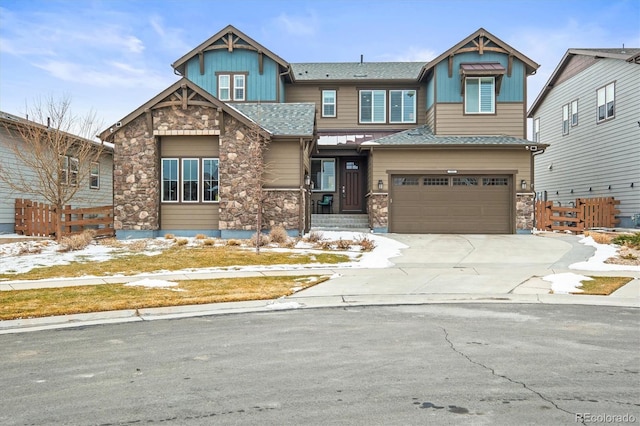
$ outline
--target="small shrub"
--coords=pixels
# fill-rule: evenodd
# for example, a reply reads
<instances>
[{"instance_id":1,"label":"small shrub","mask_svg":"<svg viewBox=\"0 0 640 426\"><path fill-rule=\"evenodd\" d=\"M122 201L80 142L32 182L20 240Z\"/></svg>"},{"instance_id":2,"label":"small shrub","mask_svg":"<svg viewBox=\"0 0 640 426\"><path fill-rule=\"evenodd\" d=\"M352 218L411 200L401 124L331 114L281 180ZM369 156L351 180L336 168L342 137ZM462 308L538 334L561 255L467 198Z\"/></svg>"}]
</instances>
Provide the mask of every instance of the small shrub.
<instances>
[{"instance_id":1,"label":"small shrub","mask_svg":"<svg viewBox=\"0 0 640 426\"><path fill-rule=\"evenodd\" d=\"M230 239L226 241L226 245L229 246L241 246L242 244L243 243L239 240L235 239Z\"/></svg>"},{"instance_id":2,"label":"small shrub","mask_svg":"<svg viewBox=\"0 0 640 426\"><path fill-rule=\"evenodd\" d=\"M333 249L334 244L332 241L328 241L324 240L326 241L318 241L315 243L317 247L318 247L323 250L329 250Z\"/></svg>"},{"instance_id":3,"label":"small shrub","mask_svg":"<svg viewBox=\"0 0 640 426\"><path fill-rule=\"evenodd\" d=\"M61 239L59 251L63 252L81 250L87 247L92 241L96 234L96 230L87 230L79 234L76 234L64 237Z\"/></svg>"},{"instance_id":4,"label":"small shrub","mask_svg":"<svg viewBox=\"0 0 640 426\"><path fill-rule=\"evenodd\" d=\"M143 239L139 239L131 242L128 246L129 250L134 251L142 251L146 249L147 247L147 240Z\"/></svg>"},{"instance_id":5,"label":"small shrub","mask_svg":"<svg viewBox=\"0 0 640 426\"><path fill-rule=\"evenodd\" d=\"M176 239L175 235L173 234L167 233L169 234L165 234L164 238L169 240L173 240Z\"/></svg>"},{"instance_id":6,"label":"small shrub","mask_svg":"<svg viewBox=\"0 0 640 426\"><path fill-rule=\"evenodd\" d=\"M361 247L362 251L369 252L373 250L376 247L375 242L365 236L361 236L363 237L356 239L356 243Z\"/></svg>"},{"instance_id":7,"label":"small shrub","mask_svg":"<svg viewBox=\"0 0 640 426\"><path fill-rule=\"evenodd\" d=\"M626 254L621 256L622 259L629 260L637 260L637 256L636 256L632 253L628 253Z\"/></svg>"},{"instance_id":8,"label":"small shrub","mask_svg":"<svg viewBox=\"0 0 640 426\"><path fill-rule=\"evenodd\" d=\"M183 246L187 245L188 241L188 239L184 238L179 238L181 239L176 239L175 243L179 246Z\"/></svg>"},{"instance_id":9,"label":"small shrub","mask_svg":"<svg viewBox=\"0 0 640 426\"><path fill-rule=\"evenodd\" d=\"M289 237L286 230L285 229L282 225L279 225L273 228L272 228L269 234L270 240L273 243L279 244L283 244L287 242L289 239Z\"/></svg>"},{"instance_id":10,"label":"small shrub","mask_svg":"<svg viewBox=\"0 0 640 426\"><path fill-rule=\"evenodd\" d=\"M351 247L353 243L353 241L349 240L343 240L341 237L336 243L336 245L337 249L342 250L349 250Z\"/></svg>"},{"instance_id":11,"label":"small shrub","mask_svg":"<svg viewBox=\"0 0 640 426\"><path fill-rule=\"evenodd\" d=\"M211 238L208 238L202 241L203 245L208 246L213 246L215 244L215 240Z\"/></svg>"},{"instance_id":12,"label":"small shrub","mask_svg":"<svg viewBox=\"0 0 640 426\"><path fill-rule=\"evenodd\" d=\"M616 244L625 246L636 249L640 249L640 233L631 234L619 235L613 239L613 243Z\"/></svg>"},{"instance_id":13,"label":"small shrub","mask_svg":"<svg viewBox=\"0 0 640 426\"><path fill-rule=\"evenodd\" d=\"M595 242L599 244L611 244L614 237L610 234L605 233L601 232L591 231L585 231L584 234L587 237L592 237Z\"/></svg>"},{"instance_id":14,"label":"small shrub","mask_svg":"<svg viewBox=\"0 0 640 426\"><path fill-rule=\"evenodd\" d=\"M311 231L306 239L311 243L315 243L321 241L323 237L323 234L320 232L316 231Z\"/></svg>"},{"instance_id":15,"label":"small shrub","mask_svg":"<svg viewBox=\"0 0 640 426\"><path fill-rule=\"evenodd\" d=\"M269 235L267 235L260 233L255 233L251 238L250 242L253 247L255 247L257 242L258 242L258 234L260 237L260 246L264 246L270 244L271 240Z\"/></svg>"},{"instance_id":16,"label":"small shrub","mask_svg":"<svg viewBox=\"0 0 640 426\"><path fill-rule=\"evenodd\" d=\"M196 240L204 240L208 237L206 235L202 234L197 234L195 237Z\"/></svg>"},{"instance_id":17,"label":"small shrub","mask_svg":"<svg viewBox=\"0 0 640 426\"><path fill-rule=\"evenodd\" d=\"M290 238L282 245L286 248L293 249L297 245L298 241L298 239L294 238Z\"/></svg>"}]
</instances>

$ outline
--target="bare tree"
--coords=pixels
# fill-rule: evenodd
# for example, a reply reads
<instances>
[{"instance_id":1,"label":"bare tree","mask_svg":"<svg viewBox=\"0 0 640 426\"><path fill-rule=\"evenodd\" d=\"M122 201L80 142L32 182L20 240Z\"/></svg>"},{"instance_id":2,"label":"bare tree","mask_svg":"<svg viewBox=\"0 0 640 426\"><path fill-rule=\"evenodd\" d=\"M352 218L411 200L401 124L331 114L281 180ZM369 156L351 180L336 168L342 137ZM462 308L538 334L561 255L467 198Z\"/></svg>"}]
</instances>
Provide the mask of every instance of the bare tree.
<instances>
[{"instance_id":1,"label":"bare tree","mask_svg":"<svg viewBox=\"0 0 640 426\"><path fill-rule=\"evenodd\" d=\"M249 160L251 165L252 175L255 185L252 189L252 199L255 200L257 206L256 221L256 253L259 254L262 241L262 232L263 213L265 197L264 188L265 180L265 173L267 169L267 165L265 161L265 153L268 149L269 137L259 125L259 119L260 115L258 111L258 122L253 122L248 131L249 147Z\"/></svg>"},{"instance_id":2,"label":"bare tree","mask_svg":"<svg viewBox=\"0 0 640 426\"><path fill-rule=\"evenodd\" d=\"M6 130L14 136L15 143L8 144L14 155L13 159L0 158L0 181L7 185L11 190L43 200L54 206L58 217L55 237L60 240L62 227L60 216L63 207L73 201L79 202L78 193L90 179L92 167L100 158L104 151L104 146L94 140L101 124L97 122L95 112L90 112L83 116L75 115L70 110L71 100L67 97L57 100L49 96L43 101L38 99L28 111L28 120L17 120L10 125L5 124Z\"/></svg>"}]
</instances>

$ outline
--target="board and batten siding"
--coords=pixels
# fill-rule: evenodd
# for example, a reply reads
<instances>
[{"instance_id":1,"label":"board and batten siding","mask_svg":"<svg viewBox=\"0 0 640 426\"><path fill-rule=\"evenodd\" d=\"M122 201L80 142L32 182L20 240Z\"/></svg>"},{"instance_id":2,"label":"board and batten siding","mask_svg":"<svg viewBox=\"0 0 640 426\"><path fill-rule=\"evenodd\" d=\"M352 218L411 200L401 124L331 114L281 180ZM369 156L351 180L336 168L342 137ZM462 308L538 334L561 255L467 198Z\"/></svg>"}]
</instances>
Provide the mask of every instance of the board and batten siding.
<instances>
[{"instance_id":1,"label":"board and batten siding","mask_svg":"<svg viewBox=\"0 0 640 426\"><path fill-rule=\"evenodd\" d=\"M485 135L489 136L506 135L521 138L525 138L525 112L523 103L513 102L515 103L496 103L496 114L464 114L464 103L438 103L436 107L438 112L435 115L435 127L437 135Z\"/></svg>"},{"instance_id":2,"label":"board and batten siding","mask_svg":"<svg viewBox=\"0 0 640 426\"><path fill-rule=\"evenodd\" d=\"M278 89L279 83L278 64L267 56L263 54L263 73L260 75L258 52L241 49L237 49L232 52L225 50L208 51L204 53L204 74L200 74L200 63L197 55L186 63L186 78L198 85L217 98L218 82L216 72L233 74L234 72L239 74L246 73L246 101L253 102L273 102L278 100Z\"/></svg>"},{"instance_id":3,"label":"board and batten siding","mask_svg":"<svg viewBox=\"0 0 640 426\"><path fill-rule=\"evenodd\" d=\"M295 140L276 140L270 142L265 153L265 188L293 188L298 189L300 184L301 163L300 165L301 151L300 141Z\"/></svg>"},{"instance_id":4,"label":"board and batten siding","mask_svg":"<svg viewBox=\"0 0 640 426\"><path fill-rule=\"evenodd\" d=\"M523 148L519 149L504 149L500 150L488 149L413 149L388 151L384 149L373 150L373 154L370 160L371 182L374 183L382 179L387 189L389 177L386 171L393 170L421 171L428 170L441 171L441 175L447 174L447 170L458 170L461 174L466 170L479 171L483 170L498 171L503 170L507 171L516 170L515 183L523 179L530 183L531 169L530 153Z\"/></svg>"},{"instance_id":5,"label":"board and batten siding","mask_svg":"<svg viewBox=\"0 0 640 426\"><path fill-rule=\"evenodd\" d=\"M98 189L91 189L88 179L80 182L80 189L74 198L69 204L73 207L92 207L113 205L113 155L109 153L103 155L100 159L100 180ZM32 181L34 186L38 184L35 171L20 164L13 151L12 146L23 143L0 123L0 161L10 175L14 170ZM25 192L13 191L4 183L0 181L0 233L14 233L15 219L15 198L22 198L29 199L40 202L47 202L44 198Z\"/></svg>"},{"instance_id":6,"label":"board and batten siding","mask_svg":"<svg viewBox=\"0 0 640 426\"><path fill-rule=\"evenodd\" d=\"M213 230L219 228L219 203L200 202L198 203L160 203L160 227L164 230ZM161 136L160 141L160 152L162 158L219 158L219 136Z\"/></svg>"},{"instance_id":7,"label":"board and batten siding","mask_svg":"<svg viewBox=\"0 0 640 426\"><path fill-rule=\"evenodd\" d=\"M390 85L359 83L355 82L350 85L309 85L305 84L287 85L286 90L286 103L311 102L316 103L316 113L317 127L318 131L329 130L385 130L389 129L401 131L425 124L424 106L426 102L425 87L418 84ZM395 123L359 124L359 90L402 90L417 89L416 110L416 123ZM336 108L337 116L333 118L322 118L322 90L336 90ZM387 100L386 119L389 120L389 97L387 93Z\"/></svg>"},{"instance_id":8,"label":"board and batten siding","mask_svg":"<svg viewBox=\"0 0 640 426\"><path fill-rule=\"evenodd\" d=\"M532 118L540 118L540 142L550 145L543 154L535 157L535 191L541 193L546 192L548 200L568 205L577 198L614 197L622 202L618 207L623 226L631 226L631 216L640 213L640 129L637 122L640 117L640 66L620 60L604 58L552 88ZM597 124L597 89L615 81L615 118ZM578 99L578 126L570 127L567 135L562 135L562 106Z\"/></svg>"}]
</instances>

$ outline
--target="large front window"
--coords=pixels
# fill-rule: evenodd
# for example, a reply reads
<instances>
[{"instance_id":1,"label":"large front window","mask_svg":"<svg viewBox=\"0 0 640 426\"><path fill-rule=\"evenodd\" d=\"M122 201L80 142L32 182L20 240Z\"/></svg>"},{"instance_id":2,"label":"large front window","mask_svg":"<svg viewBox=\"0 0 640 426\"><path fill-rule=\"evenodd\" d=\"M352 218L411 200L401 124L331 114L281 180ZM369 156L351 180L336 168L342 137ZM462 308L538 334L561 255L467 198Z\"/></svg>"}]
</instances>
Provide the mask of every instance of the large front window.
<instances>
[{"instance_id":1,"label":"large front window","mask_svg":"<svg viewBox=\"0 0 640 426\"><path fill-rule=\"evenodd\" d=\"M335 159L319 159L317 160L312 160L311 167L311 177L314 190L319 191L328 191L332 192L335 191L335 179L336 175L335 170Z\"/></svg>"},{"instance_id":2,"label":"large front window","mask_svg":"<svg viewBox=\"0 0 640 426\"><path fill-rule=\"evenodd\" d=\"M472 114L495 113L495 77L467 77L465 80L465 113Z\"/></svg>"},{"instance_id":3,"label":"large front window","mask_svg":"<svg viewBox=\"0 0 640 426\"><path fill-rule=\"evenodd\" d=\"M615 113L615 83L611 83L597 90L597 122L609 119L614 117Z\"/></svg>"},{"instance_id":4,"label":"large front window","mask_svg":"<svg viewBox=\"0 0 640 426\"><path fill-rule=\"evenodd\" d=\"M386 90L360 90L360 123L385 123L386 115Z\"/></svg>"},{"instance_id":5,"label":"large front window","mask_svg":"<svg viewBox=\"0 0 640 426\"><path fill-rule=\"evenodd\" d=\"M162 202L186 202L190 203L199 202L217 202L219 199L219 171L218 167L219 161L217 158L187 158L183 159L173 158L163 158L161 170L162 180Z\"/></svg>"},{"instance_id":6,"label":"large front window","mask_svg":"<svg viewBox=\"0 0 640 426\"><path fill-rule=\"evenodd\" d=\"M416 90L392 90L388 93L390 94L390 123L415 123L416 121L415 113L416 109Z\"/></svg>"}]
</instances>

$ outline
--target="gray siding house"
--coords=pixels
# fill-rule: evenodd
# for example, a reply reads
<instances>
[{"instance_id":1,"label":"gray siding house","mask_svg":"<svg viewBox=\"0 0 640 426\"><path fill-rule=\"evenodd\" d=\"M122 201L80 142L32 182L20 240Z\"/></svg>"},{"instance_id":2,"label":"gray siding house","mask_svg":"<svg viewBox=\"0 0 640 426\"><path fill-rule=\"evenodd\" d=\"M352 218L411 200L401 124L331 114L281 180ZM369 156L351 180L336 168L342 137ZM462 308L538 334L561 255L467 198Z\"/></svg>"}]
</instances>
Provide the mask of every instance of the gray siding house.
<instances>
[{"instance_id":1,"label":"gray siding house","mask_svg":"<svg viewBox=\"0 0 640 426\"><path fill-rule=\"evenodd\" d=\"M533 119L533 138L535 142L549 144L544 155L535 156L535 190L539 198L570 206L579 198L614 197L620 201L619 210L620 227L640 227L640 63L639 59L640 49L634 48L620 49L569 49L564 56L528 112L528 117Z\"/></svg>"},{"instance_id":2,"label":"gray siding house","mask_svg":"<svg viewBox=\"0 0 640 426\"><path fill-rule=\"evenodd\" d=\"M81 186L76 194L72 203L72 207L87 207L113 205L113 186L112 182L113 170L113 150L110 146L105 148L99 161L93 164L90 176L85 180L77 183ZM25 177L28 181L31 176L35 185L37 171L30 168L21 163L15 154L14 147L25 143L21 138L16 126L41 126L40 124L0 111L0 173L15 173ZM14 233L15 219L15 199L20 198L29 199L40 202L46 201L27 192L23 192L12 189L4 180L0 178L0 234ZM82 139L87 143L96 143L96 142Z\"/></svg>"}]
</instances>

